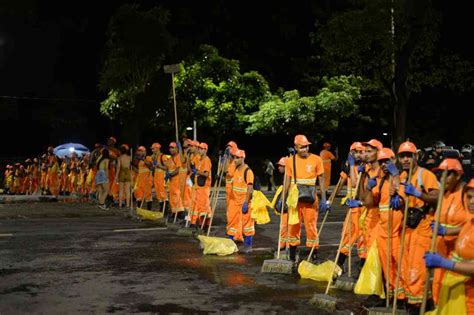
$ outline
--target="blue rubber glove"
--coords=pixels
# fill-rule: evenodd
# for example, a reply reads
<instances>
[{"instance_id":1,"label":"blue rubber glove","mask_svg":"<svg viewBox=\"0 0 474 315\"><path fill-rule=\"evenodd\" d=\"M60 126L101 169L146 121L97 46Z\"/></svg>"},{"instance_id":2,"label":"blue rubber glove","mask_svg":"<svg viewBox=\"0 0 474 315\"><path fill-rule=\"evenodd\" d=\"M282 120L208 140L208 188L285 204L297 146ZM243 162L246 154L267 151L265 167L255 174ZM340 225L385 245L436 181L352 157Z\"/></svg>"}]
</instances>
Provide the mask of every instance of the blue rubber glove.
<instances>
[{"instance_id":1,"label":"blue rubber glove","mask_svg":"<svg viewBox=\"0 0 474 315\"><path fill-rule=\"evenodd\" d=\"M401 199L399 195L397 194L396 194L390 197L390 208L394 209L395 210L400 209L401 205Z\"/></svg>"},{"instance_id":2,"label":"blue rubber glove","mask_svg":"<svg viewBox=\"0 0 474 315\"><path fill-rule=\"evenodd\" d=\"M445 236L447 231L447 227L446 229L443 225L439 224L438 227L438 235L441 236ZM430 225L432 231L434 232L435 225L435 221L432 221Z\"/></svg>"},{"instance_id":3,"label":"blue rubber glove","mask_svg":"<svg viewBox=\"0 0 474 315\"><path fill-rule=\"evenodd\" d=\"M348 162L350 166L354 166L356 161L355 160L354 156L350 153L349 152L347 159Z\"/></svg>"},{"instance_id":4,"label":"blue rubber glove","mask_svg":"<svg viewBox=\"0 0 474 315\"><path fill-rule=\"evenodd\" d=\"M289 155L294 155L296 152L294 148L293 147L289 147L288 150L288 152L291 154Z\"/></svg>"},{"instance_id":5,"label":"blue rubber glove","mask_svg":"<svg viewBox=\"0 0 474 315\"><path fill-rule=\"evenodd\" d=\"M166 172L165 179L165 181L169 180L171 177L171 173L170 172Z\"/></svg>"},{"instance_id":6,"label":"blue rubber glove","mask_svg":"<svg viewBox=\"0 0 474 315\"><path fill-rule=\"evenodd\" d=\"M357 171L359 172L357 173L361 173L365 172L365 165L361 164L362 165L358 165Z\"/></svg>"},{"instance_id":7,"label":"blue rubber glove","mask_svg":"<svg viewBox=\"0 0 474 315\"><path fill-rule=\"evenodd\" d=\"M399 175L399 171L395 164L390 160L389 160L385 163L390 175L395 176Z\"/></svg>"},{"instance_id":8,"label":"blue rubber glove","mask_svg":"<svg viewBox=\"0 0 474 315\"><path fill-rule=\"evenodd\" d=\"M425 262L425 266L429 268L441 268L449 270L453 270L454 268L455 262L449 259L443 257L436 253L425 252L424 256Z\"/></svg>"},{"instance_id":9,"label":"blue rubber glove","mask_svg":"<svg viewBox=\"0 0 474 315\"><path fill-rule=\"evenodd\" d=\"M367 188L368 190L372 190L377 184L377 182L376 177L371 177L373 178L369 178L367 184Z\"/></svg>"},{"instance_id":10,"label":"blue rubber glove","mask_svg":"<svg viewBox=\"0 0 474 315\"><path fill-rule=\"evenodd\" d=\"M191 165L191 170L194 175L196 175L198 171L197 170L195 166L193 165Z\"/></svg>"},{"instance_id":11,"label":"blue rubber glove","mask_svg":"<svg viewBox=\"0 0 474 315\"><path fill-rule=\"evenodd\" d=\"M350 207L348 208L357 208L362 206L362 202L359 200L353 199L349 199L346 201L346 205Z\"/></svg>"},{"instance_id":12,"label":"blue rubber glove","mask_svg":"<svg viewBox=\"0 0 474 315\"><path fill-rule=\"evenodd\" d=\"M153 166L155 166L155 168L158 164L158 162L155 158L153 161Z\"/></svg>"},{"instance_id":13,"label":"blue rubber glove","mask_svg":"<svg viewBox=\"0 0 474 315\"><path fill-rule=\"evenodd\" d=\"M230 147L226 147L226 148L224 152L224 156L225 155L229 156L230 154Z\"/></svg>"},{"instance_id":14,"label":"blue rubber glove","mask_svg":"<svg viewBox=\"0 0 474 315\"><path fill-rule=\"evenodd\" d=\"M417 197L415 198L420 198L422 194L422 192L418 190L415 186L409 183L403 183L401 184L405 186L405 194L413 196Z\"/></svg>"},{"instance_id":15,"label":"blue rubber glove","mask_svg":"<svg viewBox=\"0 0 474 315\"><path fill-rule=\"evenodd\" d=\"M245 214L248 212L248 203L246 202L244 202L242 206L242 213Z\"/></svg>"},{"instance_id":16,"label":"blue rubber glove","mask_svg":"<svg viewBox=\"0 0 474 315\"><path fill-rule=\"evenodd\" d=\"M325 199L321 199L321 200L319 204L319 210L322 211L326 212L331 211L331 207L327 200Z\"/></svg>"}]
</instances>

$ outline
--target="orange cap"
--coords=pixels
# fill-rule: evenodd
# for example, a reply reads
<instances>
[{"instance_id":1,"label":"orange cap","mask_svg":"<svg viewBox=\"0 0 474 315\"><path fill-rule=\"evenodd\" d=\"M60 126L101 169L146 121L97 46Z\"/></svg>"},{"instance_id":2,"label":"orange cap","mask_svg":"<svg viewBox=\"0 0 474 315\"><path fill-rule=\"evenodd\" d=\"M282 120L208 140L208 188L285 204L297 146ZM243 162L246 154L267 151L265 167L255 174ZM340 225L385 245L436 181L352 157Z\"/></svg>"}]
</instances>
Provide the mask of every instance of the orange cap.
<instances>
[{"instance_id":1,"label":"orange cap","mask_svg":"<svg viewBox=\"0 0 474 315\"><path fill-rule=\"evenodd\" d=\"M137 150L137 151L141 151L146 152L146 148L143 146L139 146Z\"/></svg>"},{"instance_id":2,"label":"orange cap","mask_svg":"<svg viewBox=\"0 0 474 315\"><path fill-rule=\"evenodd\" d=\"M296 135L294 139L294 144L304 146L312 144L309 142L305 135Z\"/></svg>"},{"instance_id":3,"label":"orange cap","mask_svg":"<svg viewBox=\"0 0 474 315\"><path fill-rule=\"evenodd\" d=\"M438 167L434 169L435 171L442 170L446 170L450 171L451 170L455 171L459 174L463 174L464 172L461 164L457 159L451 158L445 158Z\"/></svg>"},{"instance_id":4,"label":"orange cap","mask_svg":"<svg viewBox=\"0 0 474 315\"><path fill-rule=\"evenodd\" d=\"M170 149L172 147L176 148L177 146L176 142L171 142L169 145Z\"/></svg>"},{"instance_id":5,"label":"orange cap","mask_svg":"<svg viewBox=\"0 0 474 315\"><path fill-rule=\"evenodd\" d=\"M207 150L208 149L208 145L206 143L202 142L197 146L202 149L206 149Z\"/></svg>"},{"instance_id":6,"label":"orange cap","mask_svg":"<svg viewBox=\"0 0 474 315\"><path fill-rule=\"evenodd\" d=\"M246 154L245 156L245 152L246 151L242 150L236 148L233 148L230 153L235 156L239 158L245 158Z\"/></svg>"},{"instance_id":7,"label":"orange cap","mask_svg":"<svg viewBox=\"0 0 474 315\"><path fill-rule=\"evenodd\" d=\"M467 184L466 183L466 187L470 189L474 189L474 178L471 178Z\"/></svg>"},{"instance_id":8,"label":"orange cap","mask_svg":"<svg viewBox=\"0 0 474 315\"><path fill-rule=\"evenodd\" d=\"M354 150L358 150L360 151L365 149L365 146L360 142L354 142L350 147L350 151Z\"/></svg>"},{"instance_id":9,"label":"orange cap","mask_svg":"<svg viewBox=\"0 0 474 315\"><path fill-rule=\"evenodd\" d=\"M325 142L324 144L323 142L323 146L326 150L327 149L331 147L331 144L327 142Z\"/></svg>"},{"instance_id":10,"label":"orange cap","mask_svg":"<svg viewBox=\"0 0 474 315\"><path fill-rule=\"evenodd\" d=\"M398 150L398 154L406 152L411 153L417 153L417 149L415 145L411 142L407 141L405 142L404 142L400 145Z\"/></svg>"},{"instance_id":11,"label":"orange cap","mask_svg":"<svg viewBox=\"0 0 474 315\"><path fill-rule=\"evenodd\" d=\"M129 148L128 144L123 144L120 146L126 150L129 150Z\"/></svg>"},{"instance_id":12,"label":"orange cap","mask_svg":"<svg viewBox=\"0 0 474 315\"><path fill-rule=\"evenodd\" d=\"M367 142L363 142L362 145L369 145L377 149L378 150L382 150L383 146L383 144L379 141L375 139L371 139L371 140Z\"/></svg>"},{"instance_id":13,"label":"orange cap","mask_svg":"<svg viewBox=\"0 0 474 315\"><path fill-rule=\"evenodd\" d=\"M112 136L108 138L110 139L109 140L113 141L115 144L117 142L116 138Z\"/></svg>"},{"instance_id":14,"label":"orange cap","mask_svg":"<svg viewBox=\"0 0 474 315\"><path fill-rule=\"evenodd\" d=\"M199 141L193 140L190 142L190 145L195 146L199 146L200 142L199 144Z\"/></svg>"},{"instance_id":15,"label":"orange cap","mask_svg":"<svg viewBox=\"0 0 474 315\"><path fill-rule=\"evenodd\" d=\"M395 156L394 152L389 148L383 148L377 152L377 160L381 160L394 158Z\"/></svg>"},{"instance_id":16,"label":"orange cap","mask_svg":"<svg viewBox=\"0 0 474 315\"><path fill-rule=\"evenodd\" d=\"M161 144L160 144L156 142L157 143L154 143L151 145L151 149L156 149L154 148L158 149L161 148Z\"/></svg>"},{"instance_id":17,"label":"orange cap","mask_svg":"<svg viewBox=\"0 0 474 315\"><path fill-rule=\"evenodd\" d=\"M277 163L277 165L281 166L285 166L286 165L287 157L282 157Z\"/></svg>"},{"instance_id":18,"label":"orange cap","mask_svg":"<svg viewBox=\"0 0 474 315\"><path fill-rule=\"evenodd\" d=\"M233 141L229 141L226 146L230 146L232 148L238 148L237 144Z\"/></svg>"}]
</instances>

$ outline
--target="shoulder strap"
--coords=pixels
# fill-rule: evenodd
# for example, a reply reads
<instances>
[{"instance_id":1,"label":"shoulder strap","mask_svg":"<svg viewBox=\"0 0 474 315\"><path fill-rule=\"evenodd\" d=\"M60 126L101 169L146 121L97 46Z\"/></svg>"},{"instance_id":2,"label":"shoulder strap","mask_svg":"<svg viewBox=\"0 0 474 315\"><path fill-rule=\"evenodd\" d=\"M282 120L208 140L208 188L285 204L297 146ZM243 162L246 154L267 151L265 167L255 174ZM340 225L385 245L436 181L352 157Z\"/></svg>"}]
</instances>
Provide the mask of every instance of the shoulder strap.
<instances>
[{"instance_id":1,"label":"shoulder strap","mask_svg":"<svg viewBox=\"0 0 474 315\"><path fill-rule=\"evenodd\" d=\"M293 172L294 182L296 185L296 154L294 154L293 157Z\"/></svg>"},{"instance_id":2,"label":"shoulder strap","mask_svg":"<svg viewBox=\"0 0 474 315\"><path fill-rule=\"evenodd\" d=\"M247 166L244 172L244 181L247 185L247 174L250 168Z\"/></svg>"}]
</instances>

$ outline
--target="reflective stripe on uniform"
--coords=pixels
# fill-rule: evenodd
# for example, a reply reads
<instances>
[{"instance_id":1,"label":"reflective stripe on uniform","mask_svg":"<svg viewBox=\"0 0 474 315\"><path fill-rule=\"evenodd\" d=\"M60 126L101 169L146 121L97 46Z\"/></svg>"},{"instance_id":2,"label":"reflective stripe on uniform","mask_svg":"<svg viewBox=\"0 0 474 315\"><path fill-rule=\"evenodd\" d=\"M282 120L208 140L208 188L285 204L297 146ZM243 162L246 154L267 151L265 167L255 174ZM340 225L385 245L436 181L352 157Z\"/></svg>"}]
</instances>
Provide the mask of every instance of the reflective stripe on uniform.
<instances>
[{"instance_id":1,"label":"reflective stripe on uniform","mask_svg":"<svg viewBox=\"0 0 474 315\"><path fill-rule=\"evenodd\" d=\"M299 184L309 184L314 185L316 182L316 178L312 178L308 179L296 179L296 183Z\"/></svg>"},{"instance_id":2,"label":"reflective stripe on uniform","mask_svg":"<svg viewBox=\"0 0 474 315\"><path fill-rule=\"evenodd\" d=\"M379 205L379 208L380 212L385 212L390 210L390 205Z\"/></svg>"},{"instance_id":3,"label":"reflective stripe on uniform","mask_svg":"<svg viewBox=\"0 0 474 315\"><path fill-rule=\"evenodd\" d=\"M232 188L233 192L234 191L242 193L246 193L247 191L247 187L243 188L238 187L234 186Z\"/></svg>"}]
</instances>

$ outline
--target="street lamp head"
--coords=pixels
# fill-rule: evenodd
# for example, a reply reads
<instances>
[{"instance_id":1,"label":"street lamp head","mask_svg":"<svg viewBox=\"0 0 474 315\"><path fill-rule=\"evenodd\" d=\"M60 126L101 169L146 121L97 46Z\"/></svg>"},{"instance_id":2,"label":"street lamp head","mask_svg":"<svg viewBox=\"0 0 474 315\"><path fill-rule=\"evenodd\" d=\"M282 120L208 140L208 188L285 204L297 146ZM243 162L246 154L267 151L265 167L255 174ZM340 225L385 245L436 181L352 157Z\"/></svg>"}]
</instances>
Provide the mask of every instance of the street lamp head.
<instances>
[{"instance_id":1,"label":"street lamp head","mask_svg":"<svg viewBox=\"0 0 474 315\"><path fill-rule=\"evenodd\" d=\"M165 73L175 73L180 71L180 64L173 64L171 65L164 65L163 68Z\"/></svg>"},{"instance_id":2,"label":"street lamp head","mask_svg":"<svg viewBox=\"0 0 474 315\"><path fill-rule=\"evenodd\" d=\"M192 127L188 127L187 126L186 130L190 131L194 129Z\"/></svg>"}]
</instances>

